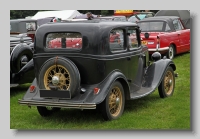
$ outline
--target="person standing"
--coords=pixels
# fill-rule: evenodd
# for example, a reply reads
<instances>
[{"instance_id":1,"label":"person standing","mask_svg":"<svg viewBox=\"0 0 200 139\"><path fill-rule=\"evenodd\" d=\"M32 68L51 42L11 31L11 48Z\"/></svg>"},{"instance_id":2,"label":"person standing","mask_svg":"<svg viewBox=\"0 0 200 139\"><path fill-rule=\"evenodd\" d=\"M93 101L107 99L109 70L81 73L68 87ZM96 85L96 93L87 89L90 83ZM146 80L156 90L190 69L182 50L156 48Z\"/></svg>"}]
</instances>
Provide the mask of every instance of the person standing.
<instances>
[{"instance_id":1,"label":"person standing","mask_svg":"<svg viewBox=\"0 0 200 139\"><path fill-rule=\"evenodd\" d=\"M89 20L91 20L95 17L93 17L91 12L88 12L87 15L87 19Z\"/></svg>"}]
</instances>

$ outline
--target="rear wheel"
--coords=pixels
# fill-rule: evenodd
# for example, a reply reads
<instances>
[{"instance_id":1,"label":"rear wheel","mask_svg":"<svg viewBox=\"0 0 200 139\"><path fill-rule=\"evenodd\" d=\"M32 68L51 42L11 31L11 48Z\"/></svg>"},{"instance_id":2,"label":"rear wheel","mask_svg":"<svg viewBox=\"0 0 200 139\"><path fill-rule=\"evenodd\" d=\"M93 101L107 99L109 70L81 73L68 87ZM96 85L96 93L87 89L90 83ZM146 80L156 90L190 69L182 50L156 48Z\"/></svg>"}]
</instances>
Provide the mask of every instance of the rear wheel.
<instances>
[{"instance_id":1,"label":"rear wheel","mask_svg":"<svg viewBox=\"0 0 200 139\"><path fill-rule=\"evenodd\" d=\"M167 55L167 59L168 58L172 60L174 58L175 54L175 49L173 45L170 45Z\"/></svg>"},{"instance_id":2,"label":"rear wheel","mask_svg":"<svg viewBox=\"0 0 200 139\"><path fill-rule=\"evenodd\" d=\"M160 97L163 98L167 97L172 96L174 91L175 85L175 77L174 72L172 68L172 67L169 66L167 69L167 71L166 71L163 79L162 80L162 81L159 86L158 89Z\"/></svg>"},{"instance_id":3,"label":"rear wheel","mask_svg":"<svg viewBox=\"0 0 200 139\"><path fill-rule=\"evenodd\" d=\"M113 83L106 98L105 99L102 103L102 110L103 118L106 120L111 120L119 118L122 114L124 110L125 101L124 92L123 88L120 82L117 81Z\"/></svg>"}]
</instances>

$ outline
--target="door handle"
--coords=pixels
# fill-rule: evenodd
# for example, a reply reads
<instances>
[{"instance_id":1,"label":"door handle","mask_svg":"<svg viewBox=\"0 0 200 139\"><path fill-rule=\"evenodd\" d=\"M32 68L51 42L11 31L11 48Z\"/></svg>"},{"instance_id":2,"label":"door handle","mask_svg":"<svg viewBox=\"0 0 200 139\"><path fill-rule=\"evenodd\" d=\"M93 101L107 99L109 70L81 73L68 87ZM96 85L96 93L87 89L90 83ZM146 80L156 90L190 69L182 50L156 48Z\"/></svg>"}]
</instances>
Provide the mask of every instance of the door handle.
<instances>
[{"instance_id":1,"label":"door handle","mask_svg":"<svg viewBox=\"0 0 200 139\"><path fill-rule=\"evenodd\" d=\"M178 33L178 35L181 35L181 33Z\"/></svg>"}]
</instances>

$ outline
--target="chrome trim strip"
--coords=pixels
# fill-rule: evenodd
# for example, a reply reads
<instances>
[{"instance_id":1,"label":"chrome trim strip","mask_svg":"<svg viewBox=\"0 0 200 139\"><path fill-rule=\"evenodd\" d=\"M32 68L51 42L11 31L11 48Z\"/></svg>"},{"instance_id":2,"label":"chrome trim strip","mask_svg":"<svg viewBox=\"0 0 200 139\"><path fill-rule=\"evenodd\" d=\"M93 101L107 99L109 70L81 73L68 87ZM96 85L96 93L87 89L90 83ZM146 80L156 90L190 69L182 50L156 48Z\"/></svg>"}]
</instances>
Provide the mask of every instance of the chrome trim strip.
<instances>
[{"instance_id":1,"label":"chrome trim strip","mask_svg":"<svg viewBox=\"0 0 200 139\"><path fill-rule=\"evenodd\" d=\"M33 106L45 106L54 107L67 108L82 109L96 109L96 104L92 103L72 103L60 102L46 101L42 101L26 100L20 100L19 98L18 103L22 105Z\"/></svg>"},{"instance_id":2,"label":"chrome trim strip","mask_svg":"<svg viewBox=\"0 0 200 139\"><path fill-rule=\"evenodd\" d=\"M148 49L148 51L164 51L169 50L169 47L163 47L165 48L152 49Z\"/></svg>"}]
</instances>

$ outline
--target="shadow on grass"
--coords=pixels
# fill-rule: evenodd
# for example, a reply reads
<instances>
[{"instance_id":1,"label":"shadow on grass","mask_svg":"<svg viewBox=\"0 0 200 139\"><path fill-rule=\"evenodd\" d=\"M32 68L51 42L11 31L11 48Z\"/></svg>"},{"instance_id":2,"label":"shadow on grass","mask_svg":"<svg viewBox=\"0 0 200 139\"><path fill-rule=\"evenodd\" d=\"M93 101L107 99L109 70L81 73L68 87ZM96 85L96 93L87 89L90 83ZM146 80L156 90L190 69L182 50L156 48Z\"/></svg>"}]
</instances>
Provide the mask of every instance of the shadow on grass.
<instances>
[{"instance_id":1,"label":"shadow on grass","mask_svg":"<svg viewBox=\"0 0 200 139\"><path fill-rule=\"evenodd\" d=\"M149 107L151 104L151 103L155 103L161 99L159 95L147 95L149 96L145 96L145 97L133 100L128 100L126 101L124 111L130 112L129 111L135 112L134 111L136 112L141 109ZM154 94L156 93L155 91Z\"/></svg>"},{"instance_id":2,"label":"shadow on grass","mask_svg":"<svg viewBox=\"0 0 200 139\"><path fill-rule=\"evenodd\" d=\"M175 55L175 57L173 58L177 58L185 55L190 54L190 52L186 52L184 53L183 53Z\"/></svg>"},{"instance_id":3,"label":"shadow on grass","mask_svg":"<svg viewBox=\"0 0 200 139\"><path fill-rule=\"evenodd\" d=\"M25 93L31 84L29 83L25 84L23 84L16 87L14 87L10 88L10 96L12 97L22 92L24 92Z\"/></svg>"},{"instance_id":4,"label":"shadow on grass","mask_svg":"<svg viewBox=\"0 0 200 139\"><path fill-rule=\"evenodd\" d=\"M42 117L40 118L44 119L48 121L51 121L52 123L56 122L54 123L63 123L74 124L87 123L89 124L93 123L104 122L104 120L100 111L95 109L96 110L82 110L84 111L77 109L61 109L60 111L55 113L50 116L46 117ZM38 114L40 117L39 113Z\"/></svg>"},{"instance_id":5,"label":"shadow on grass","mask_svg":"<svg viewBox=\"0 0 200 139\"><path fill-rule=\"evenodd\" d=\"M82 110L84 111L77 109L62 109L58 112L57 112L52 115L48 117L41 117L48 121L56 122L61 123L66 123L70 124L84 123L93 124L91 123L107 122L103 119L100 107L99 109L91 110ZM148 96L139 99L126 101L126 106L125 104L124 112L137 112L137 111L149 106L150 104L150 103L158 101L161 99L159 96L151 95L153 96ZM38 114L40 117L39 113ZM35 120L37 120L36 118ZM38 116L37 117L38 119Z\"/></svg>"}]
</instances>

